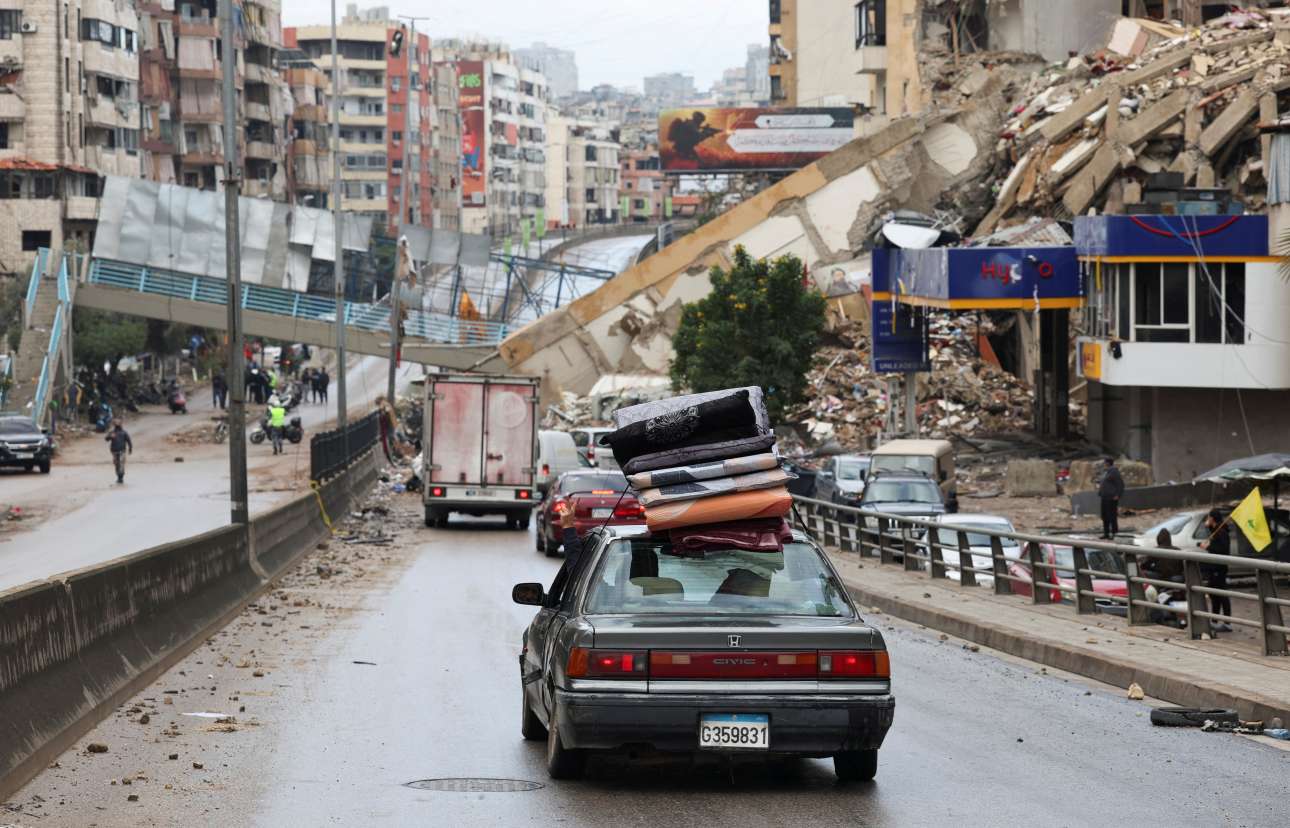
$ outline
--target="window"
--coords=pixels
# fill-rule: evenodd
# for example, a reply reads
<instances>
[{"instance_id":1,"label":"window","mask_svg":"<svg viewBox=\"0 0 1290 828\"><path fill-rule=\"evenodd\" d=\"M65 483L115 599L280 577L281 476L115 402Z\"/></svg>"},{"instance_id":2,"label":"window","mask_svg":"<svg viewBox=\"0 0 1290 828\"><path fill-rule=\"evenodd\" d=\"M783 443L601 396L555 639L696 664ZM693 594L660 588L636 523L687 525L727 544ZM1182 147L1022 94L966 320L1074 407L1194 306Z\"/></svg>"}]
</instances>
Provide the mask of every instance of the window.
<instances>
[{"instance_id":1,"label":"window","mask_svg":"<svg viewBox=\"0 0 1290 828\"><path fill-rule=\"evenodd\" d=\"M1241 263L1214 263L1206 264L1142 262L1134 264L1103 264L1102 289L1092 330L1095 335L1112 336L1131 341L1212 344L1245 344L1245 265Z\"/></svg>"},{"instance_id":2,"label":"window","mask_svg":"<svg viewBox=\"0 0 1290 828\"><path fill-rule=\"evenodd\" d=\"M594 146L587 146L585 149L585 161L597 161L597 148Z\"/></svg>"},{"instance_id":3,"label":"window","mask_svg":"<svg viewBox=\"0 0 1290 828\"><path fill-rule=\"evenodd\" d=\"M10 148L9 135L9 122L0 122L0 149L6 149Z\"/></svg>"},{"instance_id":4,"label":"window","mask_svg":"<svg viewBox=\"0 0 1290 828\"><path fill-rule=\"evenodd\" d=\"M402 131L392 131L391 139L393 143L398 144L402 142Z\"/></svg>"},{"instance_id":5,"label":"window","mask_svg":"<svg viewBox=\"0 0 1290 828\"><path fill-rule=\"evenodd\" d=\"M390 88L392 92L397 92L401 91L402 79L400 76L391 76L390 81Z\"/></svg>"},{"instance_id":6,"label":"window","mask_svg":"<svg viewBox=\"0 0 1290 828\"><path fill-rule=\"evenodd\" d=\"M771 96L772 100L783 100L786 98L781 77L777 75L770 76Z\"/></svg>"},{"instance_id":7,"label":"window","mask_svg":"<svg viewBox=\"0 0 1290 828\"><path fill-rule=\"evenodd\" d=\"M769 22L772 24L778 24L782 22L782 17L781 0L769 0Z\"/></svg>"},{"instance_id":8,"label":"window","mask_svg":"<svg viewBox=\"0 0 1290 828\"><path fill-rule=\"evenodd\" d=\"M857 49L868 46L886 46L885 8L886 0L860 0L855 6L855 45Z\"/></svg>"},{"instance_id":9,"label":"window","mask_svg":"<svg viewBox=\"0 0 1290 828\"><path fill-rule=\"evenodd\" d=\"M21 10L0 9L0 40L10 40L15 33L20 33L21 29L21 20L22 14Z\"/></svg>"},{"instance_id":10,"label":"window","mask_svg":"<svg viewBox=\"0 0 1290 828\"><path fill-rule=\"evenodd\" d=\"M1225 341L1230 344L1245 344L1245 280L1244 263L1229 263L1224 266L1225 275L1224 284L1224 300L1226 308Z\"/></svg>"},{"instance_id":11,"label":"window","mask_svg":"<svg viewBox=\"0 0 1290 828\"><path fill-rule=\"evenodd\" d=\"M52 247L52 231L46 230L24 230L22 233L22 251L35 252L42 247L47 248Z\"/></svg>"}]
</instances>

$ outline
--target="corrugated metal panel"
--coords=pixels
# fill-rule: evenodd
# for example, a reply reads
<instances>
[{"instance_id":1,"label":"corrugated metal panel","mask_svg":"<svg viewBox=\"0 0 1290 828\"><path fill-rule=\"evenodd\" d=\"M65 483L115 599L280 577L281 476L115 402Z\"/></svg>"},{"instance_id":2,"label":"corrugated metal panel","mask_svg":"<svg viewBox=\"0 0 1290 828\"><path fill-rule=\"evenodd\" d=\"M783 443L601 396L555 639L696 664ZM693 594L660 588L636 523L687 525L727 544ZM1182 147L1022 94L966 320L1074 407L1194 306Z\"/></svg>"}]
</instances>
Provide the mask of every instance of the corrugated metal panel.
<instances>
[{"instance_id":1,"label":"corrugated metal panel","mask_svg":"<svg viewBox=\"0 0 1290 828\"><path fill-rule=\"evenodd\" d=\"M263 284L276 287L283 287L286 275L288 248L288 240L294 215L287 204L270 202L272 206L268 243L266 251Z\"/></svg>"},{"instance_id":2,"label":"corrugated metal panel","mask_svg":"<svg viewBox=\"0 0 1290 828\"><path fill-rule=\"evenodd\" d=\"M191 189L165 184L159 188L154 231L148 264L153 267L175 270L180 269L177 261L180 250L180 242L185 232L185 220L187 205Z\"/></svg>"},{"instance_id":3,"label":"corrugated metal panel","mask_svg":"<svg viewBox=\"0 0 1290 828\"><path fill-rule=\"evenodd\" d=\"M119 247L123 207L126 201L130 179L108 176L105 181L103 194L100 200L99 216L92 255L99 258L119 260Z\"/></svg>"},{"instance_id":4,"label":"corrugated metal panel","mask_svg":"<svg viewBox=\"0 0 1290 828\"><path fill-rule=\"evenodd\" d=\"M319 217L323 212L310 208L297 207L294 211L294 221L291 228L290 243L296 245L303 245L312 250L318 229Z\"/></svg>"},{"instance_id":5,"label":"corrugated metal panel","mask_svg":"<svg viewBox=\"0 0 1290 828\"><path fill-rule=\"evenodd\" d=\"M149 261L154 217L160 184L139 180L135 180L130 185L123 210L118 257L126 262L145 263Z\"/></svg>"},{"instance_id":6,"label":"corrugated metal panel","mask_svg":"<svg viewBox=\"0 0 1290 828\"><path fill-rule=\"evenodd\" d=\"M286 269L286 280L282 287L293 290L304 292L308 290L311 264L312 259L308 250L297 248L292 248L287 252Z\"/></svg>"},{"instance_id":7,"label":"corrugated metal panel","mask_svg":"<svg viewBox=\"0 0 1290 828\"><path fill-rule=\"evenodd\" d=\"M322 213L318 216L317 225L317 230L312 251L312 258L328 262L335 262L335 224L332 213Z\"/></svg>"},{"instance_id":8,"label":"corrugated metal panel","mask_svg":"<svg viewBox=\"0 0 1290 828\"><path fill-rule=\"evenodd\" d=\"M432 264L449 265L456 265L461 253L461 235L454 231L437 230L432 233L428 254L428 259Z\"/></svg>"},{"instance_id":9,"label":"corrugated metal panel","mask_svg":"<svg viewBox=\"0 0 1290 828\"><path fill-rule=\"evenodd\" d=\"M267 284L265 275L267 252L271 227L273 220L273 202L257 199L241 199L240 204L242 247L241 272L244 281L256 284ZM278 278L272 281L280 283L280 272Z\"/></svg>"},{"instance_id":10,"label":"corrugated metal panel","mask_svg":"<svg viewBox=\"0 0 1290 828\"><path fill-rule=\"evenodd\" d=\"M463 234L461 238L461 248L460 263L465 266L487 267L491 250L491 237L483 235Z\"/></svg>"}]
</instances>

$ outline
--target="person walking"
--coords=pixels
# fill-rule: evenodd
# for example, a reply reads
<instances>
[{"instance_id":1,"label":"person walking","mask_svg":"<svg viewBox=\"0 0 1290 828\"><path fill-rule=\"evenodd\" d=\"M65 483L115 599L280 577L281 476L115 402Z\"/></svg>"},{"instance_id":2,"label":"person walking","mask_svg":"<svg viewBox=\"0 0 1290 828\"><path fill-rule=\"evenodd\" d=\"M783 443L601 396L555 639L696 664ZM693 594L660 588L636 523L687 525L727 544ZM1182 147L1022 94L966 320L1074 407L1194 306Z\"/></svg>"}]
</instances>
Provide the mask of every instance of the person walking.
<instances>
[{"instance_id":1,"label":"person walking","mask_svg":"<svg viewBox=\"0 0 1290 828\"><path fill-rule=\"evenodd\" d=\"M283 438L285 426L286 409L278 398L274 396L269 403L269 435L271 439L275 455L283 453Z\"/></svg>"},{"instance_id":2,"label":"person walking","mask_svg":"<svg viewBox=\"0 0 1290 828\"><path fill-rule=\"evenodd\" d=\"M212 380L213 398L213 408L218 408L222 410L226 410L228 387L226 379L221 372L216 372Z\"/></svg>"},{"instance_id":3,"label":"person walking","mask_svg":"<svg viewBox=\"0 0 1290 828\"><path fill-rule=\"evenodd\" d=\"M131 438L123 427L120 419L114 419L112 428L104 439L108 442L112 456L118 484L123 484L127 453L132 454L133 448Z\"/></svg>"},{"instance_id":4,"label":"person walking","mask_svg":"<svg viewBox=\"0 0 1290 828\"><path fill-rule=\"evenodd\" d=\"M330 376L325 367L321 367L316 376L318 394L323 405L327 403L329 395L328 391L330 382Z\"/></svg>"},{"instance_id":5,"label":"person walking","mask_svg":"<svg viewBox=\"0 0 1290 828\"><path fill-rule=\"evenodd\" d=\"M1098 493L1101 503L1101 516L1103 527L1101 539L1113 539L1118 532L1118 505L1124 490L1124 483L1121 475L1112 458L1107 456L1104 461L1105 468L1098 486Z\"/></svg>"},{"instance_id":6,"label":"person walking","mask_svg":"<svg viewBox=\"0 0 1290 828\"><path fill-rule=\"evenodd\" d=\"M1210 554L1230 556L1230 539L1227 522L1217 509L1212 509L1206 517L1205 525L1212 535L1200 544L1201 548ZM1227 566L1223 564L1202 564L1200 568L1204 586L1216 589L1228 589ZM1209 599L1212 613L1229 617L1232 615L1230 597L1210 594ZM1211 620L1211 631L1216 632L1231 632L1233 628L1229 623Z\"/></svg>"},{"instance_id":7,"label":"person walking","mask_svg":"<svg viewBox=\"0 0 1290 828\"><path fill-rule=\"evenodd\" d=\"M314 384L314 369L311 367L305 367L301 373L301 381L303 386L305 397L309 403L313 403L316 399L316 390Z\"/></svg>"}]
</instances>

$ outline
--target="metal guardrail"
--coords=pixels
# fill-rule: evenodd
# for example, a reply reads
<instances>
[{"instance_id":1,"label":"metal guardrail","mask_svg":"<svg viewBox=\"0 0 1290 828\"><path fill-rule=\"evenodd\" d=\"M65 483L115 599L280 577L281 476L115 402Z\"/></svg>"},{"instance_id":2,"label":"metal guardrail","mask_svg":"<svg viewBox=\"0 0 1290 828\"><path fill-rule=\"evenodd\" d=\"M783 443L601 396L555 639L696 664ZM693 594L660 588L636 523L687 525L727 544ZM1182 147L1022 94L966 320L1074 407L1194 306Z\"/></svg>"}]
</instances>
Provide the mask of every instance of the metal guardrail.
<instances>
[{"instance_id":1,"label":"metal guardrail","mask_svg":"<svg viewBox=\"0 0 1290 828\"><path fill-rule=\"evenodd\" d=\"M223 280L96 258L91 264L88 283L192 301L224 305L227 301L227 282ZM509 328L501 323L464 320L445 314L412 310L407 314L403 326L406 335L431 341L458 344L495 344L505 337ZM243 283L241 301L244 309L318 322L334 322L337 317L335 299L285 289ZM390 332L390 308L384 305L344 302L344 322L348 326L372 332Z\"/></svg>"},{"instance_id":2,"label":"metal guardrail","mask_svg":"<svg viewBox=\"0 0 1290 828\"><path fill-rule=\"evenodd\" d=\"M379 412L373 412L361 419L349 424L345 430L338 429L314 434L310 440L311 481L320 483L345 470L353 461L375 445L379 438Z\"/></svg>"},{"instance_id":3,"label":"metal guardrail","mask_svg":"<svg viewBox=\"0 0 1290 828\"><path fill-rule=\"evenodd\" d=\"M50 331L50 338L39 376L36 393L33 399L32 418L38 423L43 422L44 414L48 401L52 379L57 367L58 348L62 338L65 305L60 303L56 308L54 321Z\"/></svg>"},{"instance_id":4,"label":"metal guardrail","mask_svg":"<svg viewBox=\"0 0 1290 828\"><path fill-rule=\"evenodd\" d=\"M943 522L899 516L797 496L793 497L809 533L822 545L877 558L883 563L899 563L908 571L926 570L931 579L944 579L950 571L957 572L962 587L976 587L978 574L992 578L995 595L1014 594L1014 583L1028 586L1034 604L1065 603L1068 599L1079 615L1097 612L1099 604L1124 606L1129 625L1149 624L1163 612L1184 619L1192 640L1211 633L1213 620L1260 630L1264 655L1285 655L1290 627L1285 624L1283 610L1290 607L1290 598L1279 596L1274 578L1290 576L1290 563L1180 550L1134 546L1090 539L996 531L982 525L954 525L952 514ZM1203 585L1202 565L1238 566L1255 571L1256 591L1252 593ZM1257 603L1257 620L1216 614L1206 609L1206 595ZM1060 583L1045 576L1073 568L1046 561L1043 555L1042 545L1069 547L1073 552L1074 586ZM1123 557L1127 574L1102 571L1089 567L1088 550L1103 550ZM1181 562L1184 581L1164 580L1143 575L1152 560ZM1148 586L1183 592L1186 605L1178 608L1147 599ZM1126 581L1127 597L1096 591L1094 579ZM990 537L991 554L970 551L968 534ZM1015 575L1007 569L1010 561L1020 561L1039 577ZM1003 540L1014 540L1021 554L1009 558L1004 551ZM990 568L976 566L972 557L990 557Z\"/></svg>"}]
</instances>

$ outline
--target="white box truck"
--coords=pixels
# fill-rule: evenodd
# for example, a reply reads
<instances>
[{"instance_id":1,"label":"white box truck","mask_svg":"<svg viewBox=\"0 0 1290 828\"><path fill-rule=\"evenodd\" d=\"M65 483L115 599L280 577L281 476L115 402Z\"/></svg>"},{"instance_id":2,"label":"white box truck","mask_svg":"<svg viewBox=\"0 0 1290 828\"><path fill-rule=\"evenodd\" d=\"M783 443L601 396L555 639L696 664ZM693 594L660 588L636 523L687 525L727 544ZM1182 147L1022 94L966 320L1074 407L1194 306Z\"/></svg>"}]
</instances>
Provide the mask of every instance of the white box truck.
<instances>
[{"instance_id":1,"label":"white box truck","mask_svg":"<svg viewBox=\"0 0 1290 828\"><path fill-rule=\"evenodd\" d=\"M423 434L423 496L426 526L446 527L450 512L475 516L503 514L512 528L527 529L538 498L535 487L539 393L537 378L441 373L426 377Z\"/></svg>"}]
</instances>

